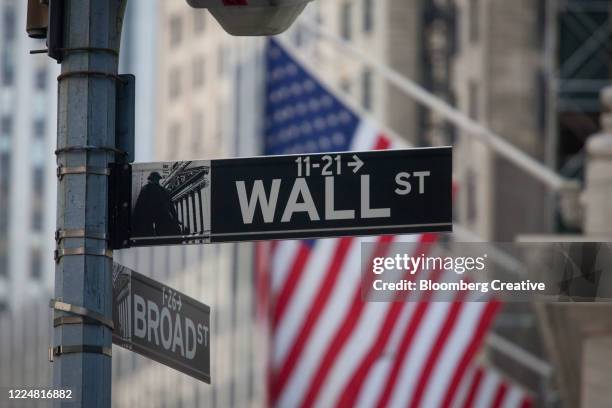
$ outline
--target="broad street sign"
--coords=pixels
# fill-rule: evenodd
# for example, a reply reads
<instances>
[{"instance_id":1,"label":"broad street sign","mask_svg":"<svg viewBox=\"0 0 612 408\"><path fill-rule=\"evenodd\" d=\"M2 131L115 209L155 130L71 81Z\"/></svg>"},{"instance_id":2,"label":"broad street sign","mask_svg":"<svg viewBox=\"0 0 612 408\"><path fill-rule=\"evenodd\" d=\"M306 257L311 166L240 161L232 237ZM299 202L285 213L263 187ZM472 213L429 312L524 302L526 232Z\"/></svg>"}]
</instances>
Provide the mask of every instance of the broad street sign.
<instances>
[{"instance_id":1,"label":"broad street sign","mask_svg":"<svg viewBox=\"0 0 612 408\"><path fill-rule=\"evenodd\" d=\"M113 333L113 343L147 357L210 384L210 307L185 295L125 267L115 263L113 269L113 319L115 327Z\"/></svg>"},{"instance_id":2,"label":"broad street sign","mask_svg":"<svg viewBox=\"0 0 612 408\"><path fill-rule=\"evenodd\" d=\"M132 180L121 195L130 197L122 204L131 210L122 223L130 226L121 239L113 239L114 248L139 246L331 237L340 236L394 234L452 230L452 147L257 157L236 159L133 164L123 179Z\"/></svg>"}]
</instances>

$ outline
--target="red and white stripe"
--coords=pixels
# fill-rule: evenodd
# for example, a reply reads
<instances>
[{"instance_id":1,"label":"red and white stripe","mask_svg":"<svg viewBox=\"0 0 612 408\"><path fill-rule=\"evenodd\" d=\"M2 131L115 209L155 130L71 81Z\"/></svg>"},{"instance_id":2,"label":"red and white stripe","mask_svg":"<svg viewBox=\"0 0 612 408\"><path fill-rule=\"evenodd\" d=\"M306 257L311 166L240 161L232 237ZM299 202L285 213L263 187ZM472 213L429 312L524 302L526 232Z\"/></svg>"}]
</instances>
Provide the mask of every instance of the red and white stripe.
<instances>
[{"instance_id":1,"label":"red and white stripe","mask_svg":"<svg viewBox=\"0 0 612 408\"><path fill-rule=\"evenodd\" d=\"M372 407L438 407L469 406L460 403L470 399L489 407L498 406L519 407L523 405L510 405L518 398L515 391L506 385L502 397L487 398L493 379L472 388L465 378L475 378L474 359L499 306L498 302L470 302L464 293L457 294L454 302L437 302L439 294L421 293L418 301L384 302L363 302L361 292L362 243L371 241L373 249L366 257L384 256L391 251L394 242L416 242L417 253L424 253L427 244L436 240L436 234L319 240L312 248L299 241L277 243L272 250L271 263L256 262L270 269L268 297L270 301L270 403L280 407L351 407L355 406ZM352 150L385 149L395 145L369 122L363 121L354 139ZM441 271L431 271L429 279L438 279ZM506 405L486 404L500 400ZM258 258L264 255L258 249Z\"/></svg>"},{"instance_id":2,"label":"red and white stripe","mask_svg":"<svg viewBox=\"0 0 612 408\"><path fill-rule=\"evenodd\" d=\"M463 380L458 395L453 405L456 408L529 408L533 407L533 397L521 387L509 381L503 377L494 369L490 368L486 368L480 365L473 365Z\"/></svg>"}]
</instances>

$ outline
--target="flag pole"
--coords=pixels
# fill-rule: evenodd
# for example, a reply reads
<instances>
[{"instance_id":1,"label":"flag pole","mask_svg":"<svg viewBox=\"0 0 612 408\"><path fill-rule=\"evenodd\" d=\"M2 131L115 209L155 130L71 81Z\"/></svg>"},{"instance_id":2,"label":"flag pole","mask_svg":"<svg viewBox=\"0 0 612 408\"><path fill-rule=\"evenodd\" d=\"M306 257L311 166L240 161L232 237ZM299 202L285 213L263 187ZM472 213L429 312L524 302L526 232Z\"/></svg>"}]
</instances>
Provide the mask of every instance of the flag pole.
<instances>
[{"instance_id":1,"label":"flag pole","mask_svg":"<svg viewBox=\"0 0 612 408\"><path fill-rule=\"evenodd\" d=\"M423 105L436 112L471 136L476 138L490 147L497 153L509 160L528 173L545 184L554 191L559 191L577 188L577 181L563 177L508 142L505 138L479 123L441 99L432 94L412 80L404 76L392 68L370 56L332 32L318 24L306 18L301 18L298 22L301 26L327 40L342 50L360 60L376 70L388 81Z\"/></svg>"}]
</instances>

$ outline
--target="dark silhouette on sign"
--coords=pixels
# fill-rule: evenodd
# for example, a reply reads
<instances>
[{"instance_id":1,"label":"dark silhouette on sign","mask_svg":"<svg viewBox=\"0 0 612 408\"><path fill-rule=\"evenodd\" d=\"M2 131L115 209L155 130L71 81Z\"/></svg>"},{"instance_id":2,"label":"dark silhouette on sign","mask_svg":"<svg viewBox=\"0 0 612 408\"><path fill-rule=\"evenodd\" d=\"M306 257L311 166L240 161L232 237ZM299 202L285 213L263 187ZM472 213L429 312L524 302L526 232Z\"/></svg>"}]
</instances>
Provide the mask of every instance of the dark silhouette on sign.
<instances>
[{"instance_id":1,"label":"dark silhouette on sign","mask_svg":"<svg viewBox=\"0 0 612 408\"><path fill-rule=\"evenodd\" d=\"M173 236L182 234L181 226L176 209L172 202L170 193L159 183L162 178L158 172L152 172L148 177L148 182L139 193L133 213L133 235L143 237L152 236Z\"/></svg>"}]
</instances>

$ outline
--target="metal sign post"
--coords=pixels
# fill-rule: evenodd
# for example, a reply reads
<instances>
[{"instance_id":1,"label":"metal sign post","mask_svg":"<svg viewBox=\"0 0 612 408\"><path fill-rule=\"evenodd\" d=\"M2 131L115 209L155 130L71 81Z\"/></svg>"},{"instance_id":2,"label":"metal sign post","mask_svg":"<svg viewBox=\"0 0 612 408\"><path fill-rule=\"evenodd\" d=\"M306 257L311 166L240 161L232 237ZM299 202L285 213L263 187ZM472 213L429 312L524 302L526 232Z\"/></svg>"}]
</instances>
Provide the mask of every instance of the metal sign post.
<instances>
[{"instance_id":1,"label":"metal sign post","mask_svg":"<svg viewBox=\"0 0 612 408\"><path fill-rule=\"evenodd\" d=\"M62 15L49 20L54 24L52 33L62 33L62 48L60 52L61 74L58 78L58 130L57 139L58 183L57 240L54 308L55 312L53 344L51 350L54 389L71 389L76 397L69 401L56 401L58 405L107 408L111 406L111 359L112 331L108 323L111 319L112 303L112 252L108 250L108 185L109 163L116 161L116 101L118 58L122 16L125 0L66 0L54 3L54 11L62 10ZM50 38L50 44L56 43Z\"/></svg>"}]
</instances>

